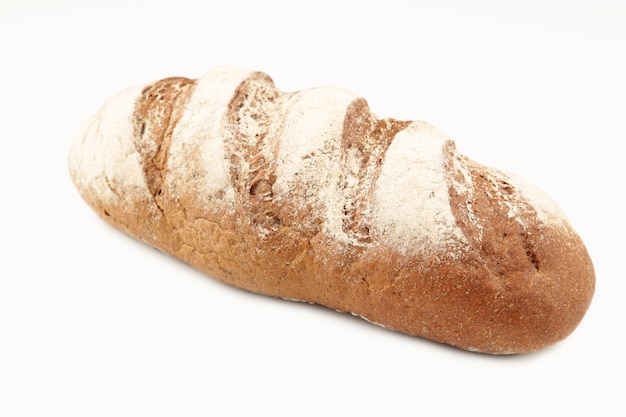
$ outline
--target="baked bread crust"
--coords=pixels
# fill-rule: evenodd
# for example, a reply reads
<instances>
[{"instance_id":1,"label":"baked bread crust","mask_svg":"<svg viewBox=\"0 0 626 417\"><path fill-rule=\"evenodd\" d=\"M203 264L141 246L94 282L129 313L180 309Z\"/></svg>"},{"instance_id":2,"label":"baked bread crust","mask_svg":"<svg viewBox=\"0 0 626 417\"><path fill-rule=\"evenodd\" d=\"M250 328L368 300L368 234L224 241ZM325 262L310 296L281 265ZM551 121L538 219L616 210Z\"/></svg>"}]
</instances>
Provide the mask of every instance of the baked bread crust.
<instances>
[{"instance_id":1,"label":"baked bread crust","mask_svg":"<svg viewBox=\"0 0 626 417\"><path fill-rule=\"evenodd\" d=\"M538 350L562 340L578 326L592 299L595 281L592 263L582 242L555 203L517 177L481 165L457 153L453 141L427 123L380 119L370 112L365 100L347 91L328 87L287 93L278 91L267 74L235 68L217 68L198 80L170 78L120 92L86 123L70 149L69 167L74 183L86 202L107 222L216 278L236 287L263 294L324 305L339 311L351 313L388 328L470 350L496 354L524 353Z\"/></svg>"}]
</instances>

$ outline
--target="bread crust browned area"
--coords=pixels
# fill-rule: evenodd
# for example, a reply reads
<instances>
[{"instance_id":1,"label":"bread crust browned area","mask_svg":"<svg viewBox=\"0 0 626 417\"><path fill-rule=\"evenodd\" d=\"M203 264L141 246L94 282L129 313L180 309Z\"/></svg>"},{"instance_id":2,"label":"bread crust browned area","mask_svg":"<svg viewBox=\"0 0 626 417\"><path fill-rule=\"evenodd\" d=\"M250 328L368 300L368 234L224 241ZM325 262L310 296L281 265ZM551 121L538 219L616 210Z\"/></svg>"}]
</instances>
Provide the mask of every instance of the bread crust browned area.
<instances>
[{"instance_id":1,"label":"bread crust browned area","mask_svg":"<svg viewBox=\"0 0 626 417\"><path fill-rule=\"evenodd\" d=\"M553 203L541 206L542 200L513 177L457 154L452 140L428 138L442 135L425 123L376 118L363 99L339 90L311 90L289 93L279 92L266 74L221 68L203 79L168 78L125 93L124 98L111 101L85 127L74 144L70 156L70 173L84 200L109 223L228 284L257 293L321 304L340 311L351 313L388 328L469 350L497 354L533 352L562 340L578 326L592 299L595 282L593 267L583 243ZM417 136L438 158L420 157L419 146L397 147ZM418 189L385 190L385 185L415 177ZM405 166L389 166L391 160L403 160L405 154L417 156Z\"/></svg>"}]
</instances>

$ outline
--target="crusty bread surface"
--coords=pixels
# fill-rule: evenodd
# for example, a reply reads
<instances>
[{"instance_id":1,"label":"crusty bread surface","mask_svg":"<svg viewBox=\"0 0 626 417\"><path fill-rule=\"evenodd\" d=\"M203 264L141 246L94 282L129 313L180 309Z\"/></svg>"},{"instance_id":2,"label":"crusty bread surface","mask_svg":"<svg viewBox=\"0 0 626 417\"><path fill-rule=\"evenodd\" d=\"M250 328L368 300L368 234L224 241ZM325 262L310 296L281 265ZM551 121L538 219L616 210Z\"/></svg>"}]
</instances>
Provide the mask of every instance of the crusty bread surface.
<instances>
[{"instance_id":1,"label":"crusty bread surface","mask_svg":"<svg viewBox=\"0 0 626 417\"><path fill-rule=\"evenodd\" d=\"M536 351L564 339L578 326L591 302L595 283L593 265L581 240L558 207L540 191L514 175L481 165L457 153L453 141L428 123L376 118L364 99L340 88L328 87L281 93L265 73L223 66L198 79L170 78L129 89L114 96L85 124L70 149L69 165L72 179L84 199L106 222L228 284L261 294L321 304L343 312L349 312L390 329L479 352L506 354Z\"/></svg>"}]
</instances>

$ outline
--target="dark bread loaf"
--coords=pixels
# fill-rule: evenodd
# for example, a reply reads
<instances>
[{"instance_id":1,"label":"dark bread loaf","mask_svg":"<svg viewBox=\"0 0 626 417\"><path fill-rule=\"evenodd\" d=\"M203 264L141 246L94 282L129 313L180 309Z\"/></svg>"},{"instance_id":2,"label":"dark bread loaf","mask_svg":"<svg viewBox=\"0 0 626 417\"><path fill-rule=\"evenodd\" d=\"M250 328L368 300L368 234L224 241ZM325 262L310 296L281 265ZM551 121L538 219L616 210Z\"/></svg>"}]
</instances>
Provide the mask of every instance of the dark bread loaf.
<instances>
[{"instance_id":1,"label":"dark bread loaf","mask_svg":"<svg viewBox=\"0 0 626 417\"><path fill-rule=\"evenodd\" d=\"M72 146L69 159L71 176L85 201L109 223L231 285L267 295L316 303L351 313L388 328L475 351L505 354L535 351L559 341L572 332L584 316L594 292L594 270L584 245L559 209L539 191L516 177L481 165L456 153L453 141L427 123L379 119L369 111L366 100L338 88L317 88L290 93L279 92L266 74L233 68L218 68L200 79L170 78L119 93L88 121Z\"/></svg>"}]
</instances>

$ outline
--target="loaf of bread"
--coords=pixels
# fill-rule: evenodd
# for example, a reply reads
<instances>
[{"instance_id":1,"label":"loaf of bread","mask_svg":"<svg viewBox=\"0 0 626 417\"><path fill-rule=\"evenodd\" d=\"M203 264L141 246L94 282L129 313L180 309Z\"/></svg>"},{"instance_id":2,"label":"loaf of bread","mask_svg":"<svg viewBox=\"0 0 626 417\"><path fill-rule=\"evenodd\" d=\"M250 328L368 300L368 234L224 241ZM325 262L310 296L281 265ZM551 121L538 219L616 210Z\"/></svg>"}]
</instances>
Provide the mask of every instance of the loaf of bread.
<instances>
[{"instance_id":1,"label":"loaf of bread","mask_svg":"<svg viewBox=\"0 0 626 417\"><path fill-rule=\"evenodd\" d=\"M108 222L144 242L178 258L228 284L257 293L318 304L356 315L386 328L475 351L498 354L533 352L562 340L576 328L591 302L595 283L593 265L582 242L559 208L544 194L516 176L481 165L457 153L453 141L428 123L376 118L364 99L340 88L328 87L281 93L265 73L233 68L218 68L198 79L170 78L122 91L111 99L85 124L70 149L69 166L72 179L85 201Z\"/></svg>"}]
</instances>

